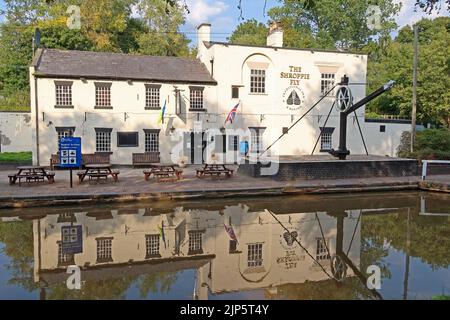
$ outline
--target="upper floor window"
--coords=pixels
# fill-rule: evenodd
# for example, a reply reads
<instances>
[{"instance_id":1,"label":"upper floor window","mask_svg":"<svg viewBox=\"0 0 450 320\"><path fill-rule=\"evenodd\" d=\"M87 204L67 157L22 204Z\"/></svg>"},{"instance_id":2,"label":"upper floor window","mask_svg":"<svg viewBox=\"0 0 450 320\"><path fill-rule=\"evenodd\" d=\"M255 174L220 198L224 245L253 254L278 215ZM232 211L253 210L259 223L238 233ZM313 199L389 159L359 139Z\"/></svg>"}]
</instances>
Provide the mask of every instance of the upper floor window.
<instances>
[{"instance_id":1,"label":"upper floor window","mask_svg":"<svg viewBox=\"0 0 450 320\"><path fill-rule=\"evenodd\" d=\"M232 86L232 99L238 99L239 97L239 88L240 90L239 86Z\"/></svg>"},{"instance_id":2,"label":"upper floor window","mask_svg":"<svg viewBox=\"0 0 450 320\"><path fill-rule=\"evenodd\" d=\"M159 152L159 131L161 130L153 129L144 129L145 135L145 152Z\"/></svg>"},{"instance_id":3,"label":"upper floor window","mask_svg":"<svg viewBox=\"0 0 450 320\"><path fill-rule=\"evenodd\" d=\"M55 81L56 104L55 107L58 107L69 108L73 107L72 102L72 83L74 82L68 81Z\"/></svg>"},{"instance_id":4,"label":"upper floor window","mask_svg":"<svg viewBox=\"0 0 450 320\"><path fill-rule=\"evenodd\" d=\"M112 129L108 128L95 128L96 134L96 152L110 152L111 150L111 135Z\"/></svg>"},{"instance_id":5,"label":"upper floor window","mask_svg":"<svg viewBox=\"0 0 450 320\"><path fill-rule=\"evenodd\" d=\"M145 108L148 109L159 109L161 108L160 101L160 91L161 85L157 85L147 84L145 85L146 89L146 103Z\"/></svg>"},{"instance_id":6,"label":"upper floor window","mask_svg":"<svg viewBox=\"0 0 450 320\"><path fill-rule=\"evenodd\" d=\"M330 96L334 95L334 90L330 92L329 92L333 87L335 84L335 74L333 73L322 73L321 76L321 94L322 96L326 95L326 94Z\"/></svg>"},{"instance_id":7,"label":"upper floor window","mask_svg":"<svg viewBox=\"0 0 450 320\"><path fill-rule=\"evenodd\" d=\"M203 231L189 231L189 245L188 250L189 250L188 254L199 254L203 253L202 244Z\"/></svg>"},{"instance_id":8,"label":"upper floor window","mask_svg":"<svg viewBox=\"0 0 450 320\"><path fill-rule=\"evenodd\" d=\"M263 257L262 253L263 245L262 243L255 243L253 244L248 244L248 256L247 260L248 264L248 267L258 267L262 266L263 261Z\"/></svg>"},{"instance_id":9,"label":"upper floor window","mask_svg":"<svg viewBox=\"0 0 450 320\"><path fill-rule=\"evenodd\" d=\"M96 95L95 106L97 108L112 108L111 103L111 83L100 83L96 82L95 85L95 90Z\"/></svg>"},{"instance_id":10,"label":"upper floor window","mask_svg":"<svg viewBox=\"0 0 450 320\"><path fill-rule=\"evenodd\" d=\"M250 92L253 93L265 93L266 91L265 84L266 86L266 70L258 69L251 69L250 86Z\"/></svg>"},{"instance_id":11,"label":"upper floor window","mask_svg":"<svg viewBox=\"0 0 450 320\"><path fill-rule=\"evenodd\" d=\"M190 110L204 110L203 92L204 88L202 87L190 87Z\"/></svg>"}]
</instances>

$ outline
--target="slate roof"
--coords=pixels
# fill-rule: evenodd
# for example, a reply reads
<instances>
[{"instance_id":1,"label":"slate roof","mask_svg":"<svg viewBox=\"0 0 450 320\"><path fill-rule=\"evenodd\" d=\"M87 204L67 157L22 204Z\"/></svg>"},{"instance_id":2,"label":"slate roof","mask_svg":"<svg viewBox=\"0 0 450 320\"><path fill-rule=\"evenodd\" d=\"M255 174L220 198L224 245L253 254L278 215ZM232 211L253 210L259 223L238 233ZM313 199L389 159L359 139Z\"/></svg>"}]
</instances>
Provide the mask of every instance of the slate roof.
<instances>
[{"instance_id":1,"label":"slate roof","mask_svg":"<svg viewBox=\"0 0 450 320\"><path fill-rule=\"evenodd\" d=\"M168 82L189 83L216 84L216 81L212 78L205 65L198 60L186 58L136 55L116 53L84 51L49 49L38 49L33 61L33 65L36 69L35 75L39 77L74 78L104 79L117 80L134 80Z\"/></svg>"}]
</instances>

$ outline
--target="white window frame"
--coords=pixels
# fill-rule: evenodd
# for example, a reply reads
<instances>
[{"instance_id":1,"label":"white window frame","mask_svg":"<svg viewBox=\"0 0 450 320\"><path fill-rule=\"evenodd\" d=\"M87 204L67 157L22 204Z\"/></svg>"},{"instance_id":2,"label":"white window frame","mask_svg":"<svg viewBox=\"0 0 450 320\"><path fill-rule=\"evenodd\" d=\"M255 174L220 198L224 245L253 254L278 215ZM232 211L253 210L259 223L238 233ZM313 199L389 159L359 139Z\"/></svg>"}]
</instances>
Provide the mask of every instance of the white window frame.
<instances>
[{"instance_id":1,"label":"white window frame","mask_svg":"<svg viewBox=\"0 0 450 320\"><path fill-rule=\"evenodd\" d=\"M95 108L108 108L108 109L112 108L111 99L111 88L112 84L110 83L95 83Z\"/></svg>"},{"instance_id":2,"label":"white window frame","mask_svg":"<svg viewBox=\"0 0 450 320\"><path fill-rule=\"evenodd\" d=\"M203 95L204 88L202 87L190 87L190 105L189 109L195 111L197 110L204 111L204 93Z\"/></svg>"},{"instance_id":3,"label":"white window frame","mask_svg":"<svg viewBox=\"0 0 450 320\"><path fill-rule=\"evenodd\" d=\"M96 238L97 246L96 244L97 250L97 261L101 262L104 261L112 261L112 242L113 238L98 238L97 240Z\"/></svg>"},{"instance_id":4,"label":"white window frame","mask_svg":"<svg viewBox=\"0 0 450 320\"><path fill-rule=\"evenodd\" d=\"M96 143L96 152L111 152L111 141L112 137L111 132L112 134L112 129L96 128L95 127L96 137L95 141Z\"/></svg>"},{"instance_id":5,"label":"white window frame","mask_svg":"<svg viewBox=\"0 0 450 320\"><path fill-rule=\"evenodd\" d=\"M316 260L320 261L329 260L330 258L330 254L329 256L328 250L330 242L330 239L316 238Z\"/></svg>"},{"instance_id":6,"label":"white window frame","mask_svg":"<svg viewBox=\"0 0 450 320\"><path fill-rule=\"evenodd\" d=\"M254 68L250 69L250 93L255 94L265 94L266 92L266 69L259 69Z\"/></svg>"},{"instance_id":7,"label":"white window frame","mask_svg":"<svg viewBox=\"0 0 450 320\"><path fill-rule=\"evenodd\" d=\"M251 243L247 245L247 266L250 268L261 267L263 263L263 243Z\"/></svg>"},{"instance_id":8,"label":"white window frame","mask_svg":"<svg viewBox=\"0 0 450 320\"><path fill-rule=\"evenodd\" d=\"M161 109L160 92L161 85L146 84L145 86L146 90L145 99L145 109L155 110L156 109Z\"/></svg>"},{"instance_id":9,"label":"white window frame","mask_svg":"<svg viewBox=\"0 0 450 320\"><path fill-rule=\"evenodd\" d=\"M336 77L336 73L321 73L321 96L325 96L326 93L335 85ZM334 96L334 92L335 90L330 91L327 96Z\"/></svg>"},{"instance_id":10,"label":"white window frame","mask_svg":"<svg viewBox=\"0 0 450 320\"><path fill-rule=\"evenodd\" d=\"M160 130L150 129L144 129L145 137L144 145L145 149L145 152L159 152L159 136Z\"/></svg>"},{"instance_id":11,"label":"white window frame","mask_svg":"<svg viewBox=\"0 0 450 320\"><path fill-rule=\"evenodd\" d=\"M72 86L73 82L69 81L55 81L55 108L73 108L72 99Z\"/></svg>"},{"instance_id":12,"label":"white window frame","mask_svg":"<svg viewBox=\"0 0 450 320\"><path fill-rule=\"evenodd\" d=\"M190 231L189 234L188 245L188 249L191 254L200 253L203 251L203 246L202 248L203 242L203 231Z\"/></svg>"},{"instance_id":13,"label":"white window frame","mask_svg":"<svg viewBox=\"0 0 450 320\"><path fill-rule=\"evenodd\" d=\"M159 256L160 256L160 235L158 234L150 234L145 236L146 248L146 257Z\"/></svg>"}]
</instances>

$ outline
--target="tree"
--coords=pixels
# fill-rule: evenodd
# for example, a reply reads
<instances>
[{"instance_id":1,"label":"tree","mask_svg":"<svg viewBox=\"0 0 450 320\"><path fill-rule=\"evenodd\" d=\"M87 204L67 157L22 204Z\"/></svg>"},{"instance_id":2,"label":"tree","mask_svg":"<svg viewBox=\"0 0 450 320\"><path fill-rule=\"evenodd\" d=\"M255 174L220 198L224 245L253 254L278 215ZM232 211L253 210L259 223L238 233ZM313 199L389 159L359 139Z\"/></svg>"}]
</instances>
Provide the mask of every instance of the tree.
<instances>
[{"instance_id":1,"label":"tree","mask_svg":"<svg viewBox=\"0 0 450 320\"><path fill-rule=\"evenodd\" d=\"M254 19L250 19L238 25L228 40L231 43L235 44L256 45L263 46L261 45L266 45L266 42L268 30L266 26L262 23Z\"/></svg>"},{"instance_id":2,"label":"tree","mask_svg":"<svg viewBox=\"0 0 450 320\"><path fill-rule=\"evenodd\" d=\"M168 7L165 0L139 0L137 7L148 30L148 32L140 34L137 41L139 45L138 53L150 55L179 56L188 56L190 52L189 49L189 39L183 34L179 33L179 27L185 23L183 7L176 5ZM169 15L165 12L170 9Z\"/></svg>"},{"instance_id":3,"label":"tree","mask_svg":"<svg viewBox=\"0 0 450 320\"><path fill-rule=\"evenodd\" d=\"M380 0L376 3L380 10L380 25L379 29L375 28L371 30L368 25L367 12L369 5L366 1L354 0L332 0L310 1L309 5L305 6L303 1L289 0L283 0L281 6L269 10L269 15L272 20L277 21L281 21L287 30L291 29L297 32L295 36L301 39L300 43L309 43L311 47L322 49L340 49L347 50L360 49L368 42L371 37L387 35L397 27L393 16L400 10L400 4L395 4L393 0ZM286 43L290 42L289 37Z\"/></svg>"},{"instance_id":4,"label":"tree","mask_svg":"<svg viewBox=\"0 0 450 320\"><path fill-rule=\"evenodd\" d=\"M440 11L442 8L442 3L445 2L447 11L450 11L450 0L416 0L416 4L415 5L424 11L430 14L434 11Z\"/></svg>"},{"instance_id":5,"label":"tree","mask_svg":"<svg viewBox=\"0 0 450 320\"><path fill-rule=\"evenodd\" d=\"M423 19L418 23L419 31L419 55L418 78L418 112L417 117L419 121L428 122L450 127L450 94L447 90L450 86L450 48L448 44L450 40L450 17L441 17L433 20ZM370 52L368 69L369 91L390 80L396 80L396 85L390 91L370 104L367 110L379 113L397 114L406 117L411 115L413 47L413 31L409 25L400 30L396 39L386 41L383 47L380 46L374 50L371 48L364 50Z\"/></svg>"}]
</instances>

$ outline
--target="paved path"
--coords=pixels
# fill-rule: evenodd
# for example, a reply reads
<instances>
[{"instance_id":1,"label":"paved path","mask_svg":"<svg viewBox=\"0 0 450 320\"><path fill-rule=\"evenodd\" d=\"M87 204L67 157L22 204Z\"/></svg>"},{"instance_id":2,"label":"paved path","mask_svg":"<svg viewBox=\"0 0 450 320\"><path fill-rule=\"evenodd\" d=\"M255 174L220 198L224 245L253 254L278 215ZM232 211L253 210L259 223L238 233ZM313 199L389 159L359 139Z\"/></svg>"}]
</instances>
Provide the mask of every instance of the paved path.
<instances>
[{"instance_id":1,"label":"paved path","mask_svg":"<svg viewBox=\"0 0 450 320\"><path fill-rule=\"evenodd\" d=\"M208 178L200 179L195 177L195 167L184 168L184 179L178 182L158 183L153 179L149 181L144 181L143 169L120 168L119 182L113 182L111 178L106 182L85 182L80 185L74 169L74 189L69 188L69 171L57 170L54 184L42 183L38 185L34 183L9 186L7 174L15 173L15 170L0 171L0 207L19 206L20 201L28 200L28 205L34 205L30 201L43 200L55 200L106 198L151 198L198 197L231 196L309 193L343 192L377 190L412 189L417 189L420 181L420 176L390 178L386 177L365 179L308 180L284 181L275 181L269 178L254 178L240 175L236 175L229 179L214 179ZM438 181L450 181L450 176L429 176Z\"/></svg>"}]
</instances>

